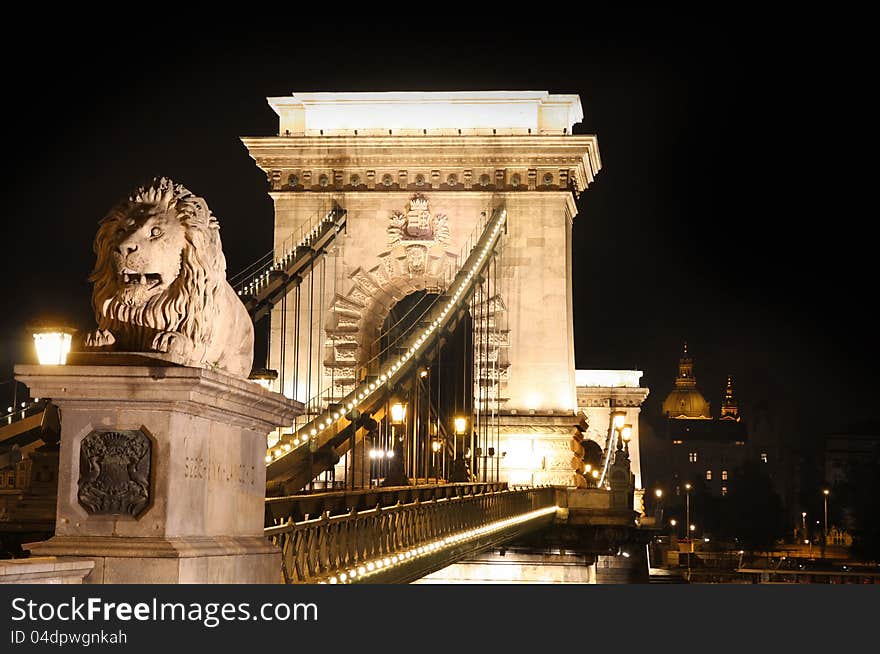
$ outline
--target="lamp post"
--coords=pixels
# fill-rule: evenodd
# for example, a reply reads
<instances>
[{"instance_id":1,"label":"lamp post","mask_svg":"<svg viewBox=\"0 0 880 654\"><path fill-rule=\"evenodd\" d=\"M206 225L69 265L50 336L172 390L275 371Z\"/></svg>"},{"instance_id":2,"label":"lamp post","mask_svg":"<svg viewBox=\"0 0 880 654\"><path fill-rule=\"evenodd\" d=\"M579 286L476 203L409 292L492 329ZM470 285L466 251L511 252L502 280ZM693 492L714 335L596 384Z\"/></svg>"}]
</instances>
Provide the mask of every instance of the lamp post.
<instances>
[{"instance_id":1,"label":"lamp post","mask_svg":"<svg viewBox=\"0 0 880 654\"><path fill-rule=\"evenodd\" d=\"M806 524L805 520L807 515L806 512L802 512L802 530L803 536L806 540L807 536L806 529Z\"/></svg>"},{"instance_id":2,"label":"lamp post","mask_svg":"<svg viewBox=\"0 0 880 654\"><path fill-rule=\"evenodd\" d=\"M690 491L692 487L690 483L685 483L686 495L686 516L685 529L687 530L687 525L690 525ZM686 537L688 535L687 531L685 533Z\"/></svg>"},{"instance_id":3,"label":"lamp post","mask_svg":"<svg viewBox=\"0 0 880 654\"><path fill-rule=\"evenodd\" d=\"M825 558L825 551L828 532L828 497L830 493L830 490L826 488L827 489L823 489L824 503L824 523L823 527L822 550L822 557Z\"/></svg>"},{"instance_id":4,"label":"lamp post","mask_svg":"<svg viewBox=\"0 0 880 654\"><path fill-rule=\"evenodd\" d=\"M657 524L661 524L663 519L663 508L662 504L663 490L659 488L655 490L655 496L657 499L656 516Z\"/></svg>"},{"instance_id":5,"label":"lamp post","mask_svg":"<svg viewBox=\"0 0 880 654\"><path fill-rule=\"evenodd\" d=\"M468 427L468 422L466 416L455 416L453 420L454 442L454 458L450 480L454 482L469 481L464 460L466 457L463 438L467 431Z\"/></svg>"},{"instance_id":6,"label":"lamp post","mask_svg":"<svg viewBox=\"0 0 880 654\"><path fill-rule=\"evenodd\" d=\"M389 449L386 453L386 457L392 459L389 466L386 479L386 483L390 481L390 485L401 485L406 483L406 472L405 468L406 460L403 446L404 436L398 436L398 427L405 424L407 408L406 403L396 402L390 406L391 427L392 435L392 442Z\"/></svg>"}]
</instances>

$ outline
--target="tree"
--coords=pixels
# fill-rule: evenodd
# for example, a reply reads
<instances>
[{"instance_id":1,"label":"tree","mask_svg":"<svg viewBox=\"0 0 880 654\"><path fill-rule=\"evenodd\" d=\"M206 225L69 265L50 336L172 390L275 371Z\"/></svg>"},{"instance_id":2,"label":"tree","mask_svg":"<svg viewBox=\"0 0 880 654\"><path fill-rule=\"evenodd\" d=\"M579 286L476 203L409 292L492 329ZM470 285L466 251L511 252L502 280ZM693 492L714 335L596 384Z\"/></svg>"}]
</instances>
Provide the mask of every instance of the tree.
<instances>
[{"instance_id":1,"label":"tree","mask_svg":"<svg viewBox=\"0 0 880 654\"><path fill-rule=\"evenodd\" d=\"M736 539L742 549L766 551L772 550L777 540L783 537L786 531L785 513L781 499L775 491L771 480L758 463L749 462L733 473L730 480L728 496L724 497L719 510L723 518L719 526L720 536L732 541Z\"/></svg>"}]
</instances>

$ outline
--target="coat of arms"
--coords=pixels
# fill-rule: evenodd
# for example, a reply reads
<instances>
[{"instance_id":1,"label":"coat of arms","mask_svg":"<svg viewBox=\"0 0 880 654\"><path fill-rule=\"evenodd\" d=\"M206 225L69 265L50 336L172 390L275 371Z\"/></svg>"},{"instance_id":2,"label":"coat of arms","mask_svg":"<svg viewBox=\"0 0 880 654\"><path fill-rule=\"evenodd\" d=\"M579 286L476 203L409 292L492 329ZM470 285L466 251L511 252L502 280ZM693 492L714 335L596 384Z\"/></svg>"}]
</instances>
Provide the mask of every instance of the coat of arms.
<instances>
[{"instance_id":1,"label":"coat of arms","mask_svg":"<svg viewBox=\"0 0 880 654\"><path fill-rule=\"evenodd\" d=\"M428 201L423 195L416 195L410 200L409 209L406 213L396 211L391 214L388 230L388 241L391 247L402 242L417 242L429 246L436 244L448 244L450 240L449 230L446 214L431 215L428 206Z\"/></svg>"}]
</instances>

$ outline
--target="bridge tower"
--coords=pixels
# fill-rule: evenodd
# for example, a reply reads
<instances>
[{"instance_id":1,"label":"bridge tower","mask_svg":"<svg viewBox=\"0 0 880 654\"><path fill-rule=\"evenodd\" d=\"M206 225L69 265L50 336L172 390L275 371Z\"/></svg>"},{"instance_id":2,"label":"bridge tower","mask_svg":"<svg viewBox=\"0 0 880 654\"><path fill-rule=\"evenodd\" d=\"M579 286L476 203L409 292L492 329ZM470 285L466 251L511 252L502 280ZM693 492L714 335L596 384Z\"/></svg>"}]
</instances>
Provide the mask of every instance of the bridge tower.
<instances>
[{"instance_id":1,"label":"bridge tower","mask_svg":"<svg viewBox=\"0 0 880 654\"><path fill-rule=\"evenodd\" d=\"M583 116L579 97L531 91L486 92L297 93L267 99L279 118L278 136L242 138L250 154L268 178L275 209L275 253L307 233L334 202L346 211L345 232L314 267L312 275L271 310L269 366L280 373L275 389L307 404L315 396L326 402L344 396L371 371L383 349L377 337L395 307L412 294L445 292L479 233L481 215L503 207L507 211L506 234L489 282L471 304L475 349L487 362L473 371L474 402L492 402L497 409L497 460L484 459L484 466L495 466L502 482L572 484L570 441L577 409L573 335L571 259L575 196L586 190L601 166L596 136L571 134Z\"/></svg>"}]
</instances>

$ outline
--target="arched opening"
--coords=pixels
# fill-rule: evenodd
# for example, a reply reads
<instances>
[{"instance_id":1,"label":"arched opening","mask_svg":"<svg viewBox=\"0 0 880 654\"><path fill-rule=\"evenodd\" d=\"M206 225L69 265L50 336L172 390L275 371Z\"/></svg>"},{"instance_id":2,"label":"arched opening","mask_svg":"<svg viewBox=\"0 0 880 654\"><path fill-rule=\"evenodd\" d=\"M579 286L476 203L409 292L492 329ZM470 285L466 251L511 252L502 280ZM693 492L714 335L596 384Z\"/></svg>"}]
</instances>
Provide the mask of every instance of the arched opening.
<instances>
[{"instance_id":1,"label":"arched opening","mask_svg":"<svg viewBox=\"0 0 880 654\"><path fill-rule=\"evenodd\" d=\"M473 412L473 320L466 310L454 325L451 333L426 350L412 373L400 381L389 396L383 427L379 429L378 440L371 477L387 485L402 483L429 483L440 480L461 481L469 480L472 464L467 460L472 454L472 426L469 419ZM392 307L383 323L373 359L381 364L403 354L410 333L425 320L432 304L438 297L436 293L422 290L410 293ZM407 406L403 423L392 424L392 404L401 404ZM381 459L378 452L395 449L391 458L395 465ZM456 434L455 417L466 418L466 428Z\"/></svg>"}]
</instances>

